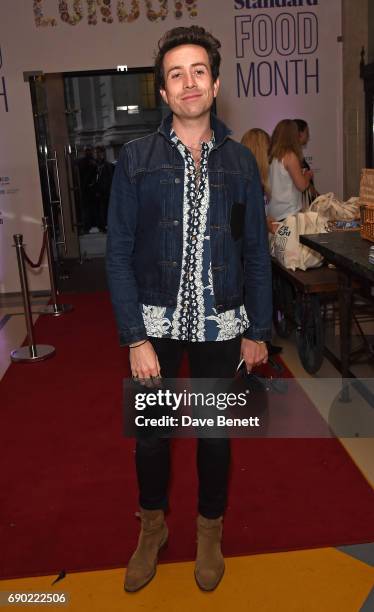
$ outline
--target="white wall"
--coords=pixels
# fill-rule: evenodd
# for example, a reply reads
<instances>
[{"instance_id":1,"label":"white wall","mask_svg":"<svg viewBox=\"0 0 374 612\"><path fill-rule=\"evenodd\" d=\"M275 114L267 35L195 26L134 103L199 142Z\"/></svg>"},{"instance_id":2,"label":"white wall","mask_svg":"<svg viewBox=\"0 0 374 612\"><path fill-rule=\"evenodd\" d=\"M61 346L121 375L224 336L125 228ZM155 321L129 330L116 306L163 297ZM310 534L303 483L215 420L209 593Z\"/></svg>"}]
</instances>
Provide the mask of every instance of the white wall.
<instances>
[{"instance_id":1,"label":"white wall","mask_svg":"<svg viewBox=\"0 0 374 612\"><path fill-rule=\"evenodd\" d=\"M23 80L23 71L56 72L112 68L124 63L131 67L152 65L157 41L164 31L177 25L200 24L211 30L222 42L221 90L217 104L219 116L232 128L237 139L250 127L262 127L270 132L280 119L300 117L309 121L312 138L307 152L317 172L316 183L320 191L335 191L342 194L341 159L342 123L341 94L342 51L336 37L341 33L341 0L195 0L197 16L190 16L184 6L182 18L175 18L174 0L162 0L161 4L168 6L169 11L165 18L152 21L146 15L146 0L138 0L140 16L131 22L119 22L116 10L117 5L130 7L130 0L121 3L111 0L113 23L103 23L98 10L98 24L90 25L87 18L87 7L96 3L80 0L83 18L75 25L63 22L59 16L59 0L1 0L0 43L2 62L0 69L0 95L4 76L8 103L8 113L4 105L4 96L0 96L0 176L9 176L10 184L0 187L0 218L3 222L0 226L0 292L19 291L14 250L11 246L13 233L23 233L31 256L37 258L42 236L37 229L42 213L41 197L29 87ZM304 48L296 49L304 40L304 27L296 33L296 48L288 40L287 27L307 18L305 23L310 54ZM245 80L249 74L260 74L260 80L253 91L253 78L246 97L243 87L238 88L237 64ZM32 289L48 288L46 269L31 278ZM32 4L40 7L44 19L54 19L56 25L37 26ZM284 92L278 73L284 74L288 66L289 73L288 94ZM315 77L308 78L308 93L305 88L305 66L308 73L314 73L318 62L318 92ZM70 16L74 15L72 0L67 0ZM160 0L153 0L155 11L160 8ZM298 67L298 89L295 82L295 66ZM240 38L243 38L243 58L240 50ZM279 28L276 37L272 38L275 27ZM274 70L278 74L276 92ZM244 35L238 34L240 23ZM102 2L97 0L96 5L103 7Z\"/></svg>"}]
</instances>

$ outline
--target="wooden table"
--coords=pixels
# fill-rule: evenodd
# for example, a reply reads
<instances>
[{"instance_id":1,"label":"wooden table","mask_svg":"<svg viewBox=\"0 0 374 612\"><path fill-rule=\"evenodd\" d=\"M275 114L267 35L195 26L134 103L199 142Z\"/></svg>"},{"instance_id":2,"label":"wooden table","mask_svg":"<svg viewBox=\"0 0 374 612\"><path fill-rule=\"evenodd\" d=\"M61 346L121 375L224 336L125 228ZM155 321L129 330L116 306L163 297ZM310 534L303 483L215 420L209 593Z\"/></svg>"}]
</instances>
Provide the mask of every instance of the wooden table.
<instances>
[{"instance_id":1,"label":"wooden table","mask_svg":"<svg viewBox=\"0 0 374 612\"><path fill-rule=\"evenodd\" d=\"M345 231L314 235L300 235L300 242L322 254L328 262L336 266L338 273L338 288L340 319L340 343L341 373L343 380L350 377L349 364L351 337L350 331L351 327L353 283L358 280L362 285L369 289L369 293L373 296L374 276L374 265L369 263L369 250L372 243L361 238L359 231ZM344 383L342 399L348 399Z\"/></svg>"}]
</instances>

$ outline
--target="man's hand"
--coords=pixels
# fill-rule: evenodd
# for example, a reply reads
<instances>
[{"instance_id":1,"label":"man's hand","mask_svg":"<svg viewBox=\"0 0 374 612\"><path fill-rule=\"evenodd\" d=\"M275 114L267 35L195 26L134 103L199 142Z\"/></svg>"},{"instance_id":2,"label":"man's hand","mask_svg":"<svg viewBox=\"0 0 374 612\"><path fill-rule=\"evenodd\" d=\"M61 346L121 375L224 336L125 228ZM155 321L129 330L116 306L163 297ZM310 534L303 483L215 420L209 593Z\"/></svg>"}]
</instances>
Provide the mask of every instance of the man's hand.
<instances>
[{"instance_id":1,"label":"man's hand","mask_svg":"<svg viewBox=\"0 0 374 612\"><path fill-rule=\"evenodd\" d=\"M267 346L265 342L260 344L250 339L242 338L241 349L241 356L244 360L246 365L247 372L251 371L253 367L258 366L256 365L266 364L268 360L268 355Z\"/></svg>"},{"instance_id":2,"label":"man's hand","mask_svg":"<svg viewBox=\"0 0 374 612\"><path fill-rule=\"evenodd\" d=\"M147 379L151 379L153 377L160 377L161 370L157 355L150 341L148 341L136 347L136 346L130 349L130 365L132 376L141 382Z\"/></svg>"}]
</instances>

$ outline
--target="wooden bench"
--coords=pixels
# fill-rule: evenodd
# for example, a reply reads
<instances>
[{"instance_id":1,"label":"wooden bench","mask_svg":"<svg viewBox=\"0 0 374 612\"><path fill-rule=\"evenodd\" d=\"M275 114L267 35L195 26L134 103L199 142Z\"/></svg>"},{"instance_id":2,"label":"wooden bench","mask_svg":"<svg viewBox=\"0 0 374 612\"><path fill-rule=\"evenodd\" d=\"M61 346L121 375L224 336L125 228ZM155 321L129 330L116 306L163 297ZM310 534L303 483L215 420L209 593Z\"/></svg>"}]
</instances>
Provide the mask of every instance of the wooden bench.
<instances>
[{"instance_id":1,"label":"wooden bench","mask_svg":"<svg viewBox=\"0 0 374 612\"><path fill-rule=\"evenodd\" d=\"M323 266L319 268L311 269L305 271L299 270L293 271L284 267L278 260L272 258L273 273L278 274L287 279L298 290L303 293L311 294L320 293L336 293L338 288L338 280L336 268L330 268L327 266Z\"/></svg>"},{"instance_id":2,"label":"wooden bench","mask_svg":"<svg viewBox=\"0 0 374 612\"><path fill-rule=\"evenodd\" d=\"M281 337L288 337L296 327L296 341L299 357L303 366L308 373L313 374L317 372L322 365L324 354L324 333L326 308L322 314L321 306L336 301L338 292L338 278L336 270L325 265L319 268L293 271L286 268L277 260L272 259L273 277L273 321L277 334Z\"/></svg>"}]
</instances>

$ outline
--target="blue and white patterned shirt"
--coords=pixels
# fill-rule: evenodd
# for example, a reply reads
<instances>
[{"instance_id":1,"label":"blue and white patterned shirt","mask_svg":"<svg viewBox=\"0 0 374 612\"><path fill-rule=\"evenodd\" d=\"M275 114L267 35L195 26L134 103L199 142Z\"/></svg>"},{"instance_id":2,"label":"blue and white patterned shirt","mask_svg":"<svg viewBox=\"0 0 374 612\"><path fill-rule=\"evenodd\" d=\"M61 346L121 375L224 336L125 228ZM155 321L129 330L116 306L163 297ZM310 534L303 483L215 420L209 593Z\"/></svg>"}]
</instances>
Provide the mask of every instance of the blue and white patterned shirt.
<instances>
[{"instance_id":1,"label":"blue and white patterned shirt","mask_svg":"<svg viewBox=\"0 0 374 612\"><path fill-rule=\"evenodd\" d=\"M142 304L142 311L146 332L149 337L166 338L196 342L229 340L241 335L249 326L244 305L218 314L215 308L211 262L209 226L209 201L208 156L214 145L214 134L208 143L202 142L200 168L197 172L194 160L190 152L172 130L171 137L185 161L183 215L183 247L181 281L177 296L177 307L164 307Z\"/></svg>"}]
</instances>

